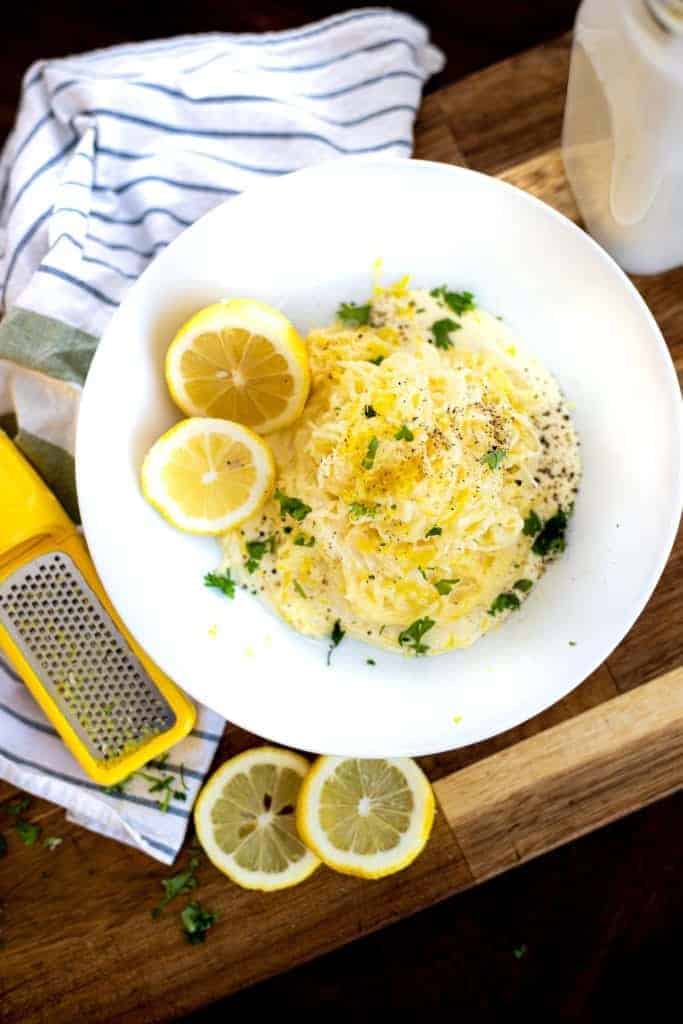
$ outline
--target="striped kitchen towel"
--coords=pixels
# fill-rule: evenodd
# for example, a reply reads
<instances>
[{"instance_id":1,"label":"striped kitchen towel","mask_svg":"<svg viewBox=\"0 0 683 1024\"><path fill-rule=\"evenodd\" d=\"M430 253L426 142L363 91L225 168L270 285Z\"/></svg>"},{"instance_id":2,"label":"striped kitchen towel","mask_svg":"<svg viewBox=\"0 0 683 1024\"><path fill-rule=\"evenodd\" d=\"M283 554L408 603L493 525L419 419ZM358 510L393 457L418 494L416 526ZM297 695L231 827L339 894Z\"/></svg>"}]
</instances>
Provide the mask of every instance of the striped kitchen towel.
<instances>
[{"instance_id":1,"label":"striped kitchen towel","mask_svg":"<svg viewBox=\"0 0 683 1024\"><path fill-rule=\"evenodd\" d=\"M109 837L136 847L167 864L172 863L182 845L196 795L210 766L224 727L223 718L206 708L198 707L195 726L190 735L173 749L166 760L151 762L126 782L106 790L94 783L84 774L21 681L8 665L0 661L0 777L22 789L66 808L68 819Z\"/></svg>"},{"instance_id":2,"label":"striped kitchen towel","mask_svg":"<svg viewBox=\"0 0 683 1024\"><path fill-rule=\"evenodd\" d=\"M0 422L46 479L73 518L78 518L73 465L74 436L81 389L100 334L130 285L162 248L206 210L257 182L344 154L411 155L414 122L424 82L444 65L441 53L429 44L427 29L411 16L385 8L366 8L343 13L298 30L262 35L208 34L116 47L79 56L38 62L25 74L17 120L0 159L0 405ZM105 793L86 780L18 680L0 665L0 777L67 807L71 815L89 827L136 845L169 863L180 846L194 796L214 752L223 724L211 711L200 709L197 730L171 753L169 762L133 779L121 793ZM157 775L168 781L150 794Z\"/></svg>"}]
</instances>

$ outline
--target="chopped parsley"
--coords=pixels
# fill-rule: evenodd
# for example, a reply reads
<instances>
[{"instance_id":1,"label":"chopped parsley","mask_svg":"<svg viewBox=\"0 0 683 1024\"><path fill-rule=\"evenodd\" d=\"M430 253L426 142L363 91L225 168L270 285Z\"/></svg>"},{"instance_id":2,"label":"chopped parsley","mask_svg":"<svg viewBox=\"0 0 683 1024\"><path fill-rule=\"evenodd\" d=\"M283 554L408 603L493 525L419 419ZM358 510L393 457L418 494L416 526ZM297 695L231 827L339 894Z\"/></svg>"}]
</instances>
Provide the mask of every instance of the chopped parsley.
<instances>
[{"instance_id":1,"label":"chopped parsley","mask_svg":"<svg viewBox=\"0 0 683 1024\"><path fill-rule=\"evenodd\" d=\"M169 903L178 896L194 890L198 884L195 872L199 864L199 858L193 857L190 861L187 869L169 878L160 880L164 891L164 895L161 901L151 912L152 919L157 919Z\"/></svg>"},{"instance_id":2,"label":"chopped parsley","mask_svg":"<svg viewBox=\"0 0 683 1024\"><path fill-rule=\"evenodd\" d=\"M52 851L59 847L63 842L63 838L55 836L47 836L43 842L43 846L50 851Z\"/></svg>"},{"instance_id":3,"label":"chopped parsley","mask_svg":"<svg viewBox=\"0 0 683 1024\"><path fill-rule=\"evenodd\" d=\"M443 530L440 526L434 525L426 532L425 536L428 537L434 536L438 536L442 535Z\"/></svg>"},{"instance_id":4,"label":"chopped parsley","mask_svg":"<svg viewBox=\"0 0 683 1024\"><path fill-rule=\"evenodd\" d=\"M126 787L134 777L136 773L133 772L118 783L105 787L103 791L108 795L120 796L126 792Z\"/></svg>"},{"instance_id":5,"label":"chopped parsley","mask_svg":"<svg viewBox=\"0 0 683 1024\"><path fill-rule=\"evenodd\" d=\"M294 546L311 547L315 545L315 537L301 533L295 537L294 542Z\"/></svg>"},{"instance_id":6,"label":"chopped parsley","mask_svg":"<svg viewBox=\"0 0 683 1024\"><path fill-rule=\"evenodd\" d=\"M532 546L532 551L539 556L544 557L562 553L567 545L565 536L568 523L568 515L560 508L554 516L547 520L538 534Z\"/></svg>"},{"instance_id":7,"label":"chopped parsley","mask_svg":"<svg viewBox=\"0 0 683 1024\"><path fill-rule=\"evenodd\" d=\"M5 810L10 817L14 819L14 827L24 845L34 845L42 833L42 828L38 825L31 823L23 817L25 811L27 811L31 804L31 797L23 797L18 800L14 801L6 806Z\"/></svg>"},{"instance_id":8,"label":"chopped parsley","mask_svg":"<svg viewBox=\"0 0 683 1024\"><path fill-rule=\"evenodd\" d=\"M378 437L374 436L369 440L367 451L361 463L362 467L367 470L369 470L373 468L375 458L379 445Z\"/></svg>"},{"instance_id":9,"label":"chopped parsley","mask_svg":"<svg viewBox=\"0 0 683 1024\"><path fill-rule=\"evenodd\" d=\"M535 511L531 510L524 521L523 532L524 536L534 536L540 532L542 528L542 521Z\"/></svg>"},{"instance_id":10,"label":"chopped parsley","mask_svg":"<svg viewBox=\"0 0 683 1024\"><path fill-rule=\"evenodd\" d=\"M352 502L349 506L349 510L352 517L356 519L365 516L374 517L377 513L377 506L372 506L362 502Z\"/></svg>"},{"instance_id":11,"label":"chopped parsley","mask_svg":"<svg viewBox=\"0 0 683 1024\"><path fill-rule=\"evenodd\" d=\"M481 463L487 466L492 472L501 466L507 456L507 451L503 449L492 448L480 459Z\"/></svg>"},{"instance_id":12,"label":"chopped parsley","mask_svg":"<svg viewBox=\"0 0 683 1024\"><path fill-rule=\"evenodd\" d=\"M126 787L134 778L139 777L148 782L148 792L161 794L156 803L161 811L167 812L172 799L184 802L187 798L186 793L188 789L184 775L184 764L180 764L179 769L180 783L182 790L174 789L175 779L173 774L155 775L143 770L138 770L132 773L120 782L102 789L107 795L120 796L126 792ZM161 771L168 760L168 752L150 763L146 766Z\"/></svg>"},{"instance_id":13,"label":"chopped parsley","mask_svg":"<svg viewBox=\"0 0 683 1024\"><path fill-rule=\"evenodd\" d=\"M527 953L528 948L526 944L522 944L512 950L514 956L517 960L521 960Z\"/></svg>"},{"instance_id":14,"label":"chopped parsley","mask_svg":"<svg viewBox=\"0 0 683 1024\"><path fill-rule=\"evenodd\" d=\"M513 585L514 589L521 591L523 593L527 593L531 590L533 586L533 582L531 580L523 578L516 581Z\"/></svg>"},{"instance_id":15,"label":"chopped parsley","mask_svg":"<svg viewBox=\"0 0 683 1024\"><path fill-rule=\"evenodd\" d=\"M461 581L458 577L454 579L442 579L434 583L434 585L440 595L449 595L453 587Z\"/></svg>"},{"instance_id":16,"label":"chopped parsley","mask_svg":"<svg viewBox=\"0 0 683 1024\"><path fill-rule=\"evenodd\" d=\"M488 613L492 616L509 609L514 611L520 607L520 599L513 591L500 593L493 601Z\"/></svg>"},{"instance_id":17,"label":"chopped parsley","mask_svg":"<svg viewBox=\"0 0 683 1024\"><path fill-rule=\"evenodd\" d=\"M414 434L404 423L394 436L395 440L414 441Z\"/></svg>"},{"instance_id":18,"label":"chopped parsley","mask_svg":"<svg viewBox=\"0 0 683 1024\"><path fill-rule=\"evenodd\" d=\"M312 510L310 506L306 504L296 497L291 497L284 494L277 488L273 497L280 503L281 516L284 518L287 514L299 522L303 521Z\"/></svg>"},{"instance_id":19,"label":"chopped parsley","mask_svg":"<svg viewBox=\"0 0 683 1024\"><path fill-rule=\"evenodd\" d=\"M108 795L117 796L123 795L126 791L125 787L133 776L131 775L125 779L118 783L103 787L103 792Z\"/></svg>"},{"instance_id":20,"label":"chopped parsley","mask_svg":"<svg viewBox=\"0 0 683 1024\"><path fill-rule=\"evenodd\" d=\"M330 638L330 644L327 655L327 665L330 666L331 656L334 650L339 646L345 635L345 630L341 627L341 623L339 619L337 619L334 624Z\"/></svg>"},{"instance_id":21,"label":"chopped parsley","mask_svg":"<svg viewBox=\"0 0 683 1024\"><path fill-rule=\"evenodd\" d=\"M204 577L204 582L205 586L218 589L228 598L233 599L235 595L235 583L232 579L230 569L227 569L223 575L215 572L209 572ZM120 792L114 787L109 787L109 791Z\"/></svg>"},{"instance_id":22,"label":"chopped parsley","mask_svg":"<svg viewBox=\"0 0 683 1024\"><path fill-rule=\"evenodd\" d=\"M425 571L422 566L419 566L418 569L419 572L425 581L428 579Z\"/></svg>"},{"instance_id":23,"label":"chopped parsley","mask_svg":"<svg viewBox=\"0 0 683 1024\"><path fill-rule=\"evenodd\" d=\"M449 336L451 332L460 329L461 325L449 318L447 318L434 322L431 327L431 331L433 335L433 339L429 339L437 348L448 349L453 346L453 342Z\"/></svg>"},{"instance_id":24,"label":"chopped parsley","mask_svg":"<svg viewBox=\"0 0 683 1024\"><path fill-rule=\"evenodd\" d=\"M181 801L186 801L186 795L183 791L173 789L174 781L174 775L169 775L159 779L149 787L149 792L152 793L160 792L162 795L157 802L160 810L165 813L167 812L172 798Z\"/></svg>"},{"instance_id":25,"label":"chopped parsley","mask_svg":"<svg viewBox=\"0 0 683 1024\"><path fill-rule=\"evenodd\" d=\"M373 658L368 658L367 660L366 658L366 663L370 666L376 666L376 662Z\"/></svg>"},{"instance_id":26,"label":"chopped parsley","mask_svg":"<svg viewBox=\"0 0 683 1024\"><path fill-rule=\"evenodd\" d=\"M24 797L15 801L14 801L6 806L6 813L11 817L18 819L30 807L31 801L31 797Z\"/></svg>"},{"instance_id":27,"label":"chopped parsley","mask_svg":"<svg viewBox=\"0 0 683 1024\"><path fill-rule=\"evenodd\" d=\"M569 643L569 646L577 646L576 641L569 640L571 641L567 642Z\"/></svg>"},{"instance_id":28,"label":"chopped parsley","mask_svg":"<svg viewBox=\"0 0 683 1024\"><path fill-rule=\"evenodd\" d=\"M456 315L461 315L465 312L475 309L474 294L468 291L458 292L450 291L446 285L435 288L430 291L430 295L435 298L439 299L451 308Z\"/></svg>"},{"instance_id":29,"label":"chopped parsley","mask_svg":"<svg viewBox=\"0 0 683 1024\"><path fill-rule=\"evenodd\" d=\"M428 617L424 617L416 620L408 627L399 633L398 640L401 646L407 646L413 650L416 655L424 654L428 649L428 645L421 643L422 639L427 632L435 625L435 621Z\"/></svg>"},{"instance_id":30,"label":"chopped parsley","mask_svg":"<svg viewBox=\"0 0 683 1024\"><path fill-rule=\"evenodd\" d=\"M368 360L375 365L379 366L384 361L385 357L384 355L379 355L375 357Z\"/></svg>"},{"instance_id":31,"label":"chopped parsley","mask_svg":"<svg viewBox=\"0 0 683 1024\"><path fill-rule=\"evenodd\" d=\"M246 568L248 573L251 574L258 568L261 560L266 551L273 553L275 549L276 537L274 533L271 536L261 541L247 541L246 546L247 552L249 557L246 561Z\"/></svg>"},{"instance_id":32,"label":"chopped parsley","mask_svg":"<svg viewBox=\"0 0 683 1024\"><path fill-rule=\"evenodd\" d=\"M306 593L298 581L294 579L293 584L295 590L302 598L307 599L307 595Z\"/></svg>"},{"instance_id":33,"label":"chopped parsley","mask_svg":"<svg viewBox=\"0 0 683 1024\"><path fill-rule=\"evenodd\" d=\"M337 316L340 321L348 326L356 326L367 325L370 319L371 307L370 303L360 306L351 302L341 304L337 311Z\"/></svg>"},{"instance_id":34,"label":"chopped parsley","mask_svg":"<svg viewBox=\"0 0 683 1024\"><path fill-rule=\"evenodd\" d=\"M175 781L175 776L171 774L156 776L141 770L133 773L148 782L148 793L153 794L161 794L157 801L157 805L162 812L167 813L171 800L186 801L186 792L174 789ZM162 767L166 762L168 755L166 755L152 767ZM186 788L181 768L181 784Z\"/></svg>"},{"instance_id":35,"label":"chopped parsley","mask_svg":"<svg viewBox=\"0 0 683 1024\"><path fill-rule=\"evenodd\" d=\"M372 405L368 404L364 406L364 414L366 418L373 418L377 416L377 412Z\"/></svg>"},{"instance_id":36,"label":"chopped parsley","mask_svg":"<svg viewBox=\"0 0 683 1024\"><path fill-rule=\"evenodd\" d=\"M17 818L15 822L15 829L24 845L34 845L39 838L42 832L41 827L22 818Z\"/></svg>"},{"instance_id":37,"label":"chopped parsley","mask_svg":"<svg viewBox=\"0 0 683 1024\"><path fill-rule=\"evenodd\" d=\"M213 925L217 919L217 915L202 908L198 901L188 904L180 915L184 933L189 943L194 945L205 942L206 933Z\"/></svg>"}]
</instances>

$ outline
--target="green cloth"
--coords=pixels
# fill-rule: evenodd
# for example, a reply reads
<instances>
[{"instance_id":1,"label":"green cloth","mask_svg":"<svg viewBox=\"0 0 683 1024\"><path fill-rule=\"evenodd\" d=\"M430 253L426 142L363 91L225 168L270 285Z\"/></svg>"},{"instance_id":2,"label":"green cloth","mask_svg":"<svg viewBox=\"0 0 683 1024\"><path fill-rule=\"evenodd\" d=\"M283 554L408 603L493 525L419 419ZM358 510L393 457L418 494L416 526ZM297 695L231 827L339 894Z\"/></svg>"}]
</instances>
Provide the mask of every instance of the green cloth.
<instances>
[{"instance_id":1,"label":"green cloth","mask_svg":"<svg viewBox=\"0 0 683 1024\"><path fill-rule=\"evenodd\" d=\"M0 423L40 474L75 522L79 522L73 453L55 443L55 439L71 438L80 389L83 385L98 342L96 337L52 318L13 306L0 323L0 394L13 395L13 379L24 373L21 391L23 399L16 399L17 408L0 410Z\"/></svg>"},{"instance_id":2,"label":"green cloth","mask_svg":"<svg viewBox=\"0 0 683 1024\"><path fill-rule=\"evenodd\" d=\"M58 379L82 386L99 339L91 335L55 319L13 306L0 324L0 358Z\"/></svg>"},{"instance_id":3,"label":"green cloth","mask_svg":"<svg viewBox=\"0 0 683 1024\"><path fill-rule=\"evenodd\" d=\"M73 456L65 450L23 430L19 430L12 440L34 466L60 502L67 513L74 522L80 523L75 480L75 464Z\"/></svg>"}]
</instances>

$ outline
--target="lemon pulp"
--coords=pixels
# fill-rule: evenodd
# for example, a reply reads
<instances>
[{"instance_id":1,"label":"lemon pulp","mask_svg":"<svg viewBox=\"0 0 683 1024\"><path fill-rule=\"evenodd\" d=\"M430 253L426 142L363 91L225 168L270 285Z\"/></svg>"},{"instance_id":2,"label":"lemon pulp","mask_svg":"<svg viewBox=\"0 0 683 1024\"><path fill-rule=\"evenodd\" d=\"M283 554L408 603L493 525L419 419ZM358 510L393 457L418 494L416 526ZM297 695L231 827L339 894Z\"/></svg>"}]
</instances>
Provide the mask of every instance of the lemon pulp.
<instances>
[{"instance_id":1,"label":"lemon pulp","mask_svg":"<svg viewBox=\"0 0 683 1024\"><path fill-rule=\"evenodd\" d=\"M324 756L315 762L303 784L297 808L297 826L303 840L327 866L340 872L367 878L378 878L398 871L410 864L422 850L430 834L434 815L434 797L430 784L417 764L409 758L363 759Z\"/></svg>"},{"instance_id":2,"label":"lemon pulp","mask_svg":"<svg viewBox=\"0 0 683 1024\"><path fill-rule=\"evenodd\" d=\"M169 348L166 360L166 378L172 397L187 415L230 419L243 424L260 433L267 433L290 423L300 415L308 394L310 379L306 347L293 326L279 311L255 300L235 299L210 306L198 313L180 329Z\"/></svg>"},{"instance_id":3,"label":"lemon pulp","mask_svg":"<svg viewBox=\"0 0 683 1024\"><path fill-rule=\"evenodd\" d=\"M408 829L414 806L413 796L405 778L396 768L388 763L354 759L343 761L323 785L320 797L319 814L320 825L332 844L340 850L362 855L389 850L397 846L401 837Z\"/></svg>"},{"instance_id":4,"label":"lemon pulp","mask_svg":"<svg viewBox=\"0 0 683 1024\"><path fill-rule=\"evenodd\" d=\"M192 403L206 410L207 415L234 420L250 426L258 426L264 419L273 419L281 415L294 391L295 384L285 359L265 337L252 334L242 328L228 328L217 332L203 334L194 340L192 348L183 353L179 365L184 378L186 391Z\"/></svg>"},{"instance_id":5,"label":"lemon pulp","mask_svg":"<svg viewBox=\"0 0 683 1024\"><path fill-rule=\"evenodd\" d=\"M144 461L141 474L143 494L173 525L190 532L213 534L232 528L259 508L272 492L274 480L274 464L269 448L261 438L244 426L224 420L194 418L182 421L166 433L152 446Z\"/></svg>"},{"instance_id":6,"label":"lemon pulp","mask_svg":"<svg viewBox=\"0 0 683 1024\"><path fill-rule=\"evenodd\" d=\"M197 834L208 856L219 869L243 887L268 891L292 886L309 876L319 865L319 859L308 850L298 833L296 823L296 808L301 784L310 764L298 754L278 748L264 747L249 751L225 763L211 779L202 793L195 812Z\"/></svg>"}]
</instances>

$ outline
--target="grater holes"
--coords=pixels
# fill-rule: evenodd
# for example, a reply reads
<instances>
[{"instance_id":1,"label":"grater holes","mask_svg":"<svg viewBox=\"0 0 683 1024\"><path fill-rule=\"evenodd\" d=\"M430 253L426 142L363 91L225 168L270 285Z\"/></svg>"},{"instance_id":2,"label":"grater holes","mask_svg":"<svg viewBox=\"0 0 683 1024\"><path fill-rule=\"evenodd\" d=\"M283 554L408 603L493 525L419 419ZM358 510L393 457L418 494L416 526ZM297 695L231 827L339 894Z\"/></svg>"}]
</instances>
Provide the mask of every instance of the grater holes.
<instances>
[{"instance_id":1,"label":"grater holes","mask_svg":"<svg viewBox=\"0 0 683 1024\"><path fill-rule=\"evenodd\" d=\"M150 735L169 729L175 720L172 710L157 690L96 597L71 560L60 553L52 553L35 560L0 584L0 619L20 646L39 677L95 757L106 761L114 759Z\"/></svg>"}]
</instances>

